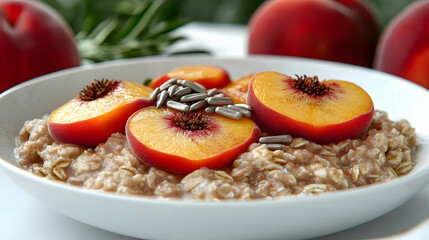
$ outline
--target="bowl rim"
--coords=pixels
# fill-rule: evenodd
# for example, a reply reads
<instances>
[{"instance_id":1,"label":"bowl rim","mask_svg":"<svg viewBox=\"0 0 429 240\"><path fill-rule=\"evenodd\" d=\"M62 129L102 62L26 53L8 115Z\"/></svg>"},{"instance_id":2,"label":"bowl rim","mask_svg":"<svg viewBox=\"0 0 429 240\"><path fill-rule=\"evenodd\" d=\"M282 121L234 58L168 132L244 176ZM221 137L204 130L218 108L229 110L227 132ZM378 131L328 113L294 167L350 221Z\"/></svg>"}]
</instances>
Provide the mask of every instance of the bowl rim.
<instances>
[{"instance_id":1,"label":"bowl rim","mask_svg":"<svg viewBox=\"0 0 429 240\"><path fill-rule=\"evenodd\" d=\"M260 199L242 200L238 199L226 200L197 200L136 195L127 195L110 192L104 192L72 185L58 181L51 180L37 176L14 164L0 157L0 166L4 169L32 181L36 181L40 184L47 184L55 188L65 188L66 190L81 194L98 197L128 201L145 203L189 205L202 207L221 206L227 207L248 206L271 204L295 203L298 199L299 203L311 201L328 200L357 195L367 192L369 193L380 190L385 187L391 185L401 185L423 179L428 186L429 182L429 165L417 172L411 172L398 178L379 183L348 189L325 192L320 194L298 195L266 199ZM145 62L158 62L188 60L233 61L253 60L257 61L264 60L282 60L299 61L320 64L327 64L333 66L338 66L384 75L389 78L401 81L413 88L426 91L429 97L429 91L416 83L407 80L393 75L369 68L342 63L316 59L312 59L297 57L261 55L242 57L216 57L197 54L198 55L176 56L156 56L115 60L70 68L38 77L19 84L7 90L0 94L0 102L3 97L13 93L17 90L49 79L77 73L87 70L113 67L117 67L134 64L141 64ZM425 133L423 141L418 143L418 148L421 144L428 145L429 135ZM418 132L419 140L423 139Z\"/></svg>"},{"instance_id":2,"label":"bowl rim","mask_svg":"<svg viewBox=\"0 0 429 240\"><path fill-rule=\"evenodd\" d=\"M332 61L292 56L283 56L273 55L257 54L241 57L237 56L237 57L230 56L226 57L214 56L208 56L205 54L190 54L182 56L184 55L163 56L165 55L119 59L102 62L91 63L66 69L61 70L43 75L18 84L0 93L0 98L4 95L19 88L52 78L59 77L63 75L73 74L79 72L87 70L102 68L117 67L125 65L140 64L146 62L165 62L170 61L191 60L214 61L261 61L266 60L271 61L276 60L281 61L283 60L319 64L345 68L363 71L375 74L380 74L389 78L393 78L397 81L412 85L415 88L425 91L429 94L429 90L418 84L395 75L367 67Z\"/></svg>"}]
</instances>

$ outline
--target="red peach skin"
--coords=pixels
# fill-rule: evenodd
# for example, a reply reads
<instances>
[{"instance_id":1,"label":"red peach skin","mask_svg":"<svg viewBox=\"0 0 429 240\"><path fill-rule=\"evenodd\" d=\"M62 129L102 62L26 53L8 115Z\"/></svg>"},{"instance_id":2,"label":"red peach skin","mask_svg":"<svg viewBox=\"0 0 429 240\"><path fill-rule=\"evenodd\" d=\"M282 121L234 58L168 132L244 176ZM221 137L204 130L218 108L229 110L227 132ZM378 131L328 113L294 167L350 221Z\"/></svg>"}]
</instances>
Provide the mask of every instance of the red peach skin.
<instances>
[{"instance_id":1,"label":"red peach skin","mask_svg":"<svg viewBox=\"0 0 429 240\"><path fill-rule=\"evenodd\" d=\"M131 149L136 156L143 162L151 166L176 174L186 174L203 167L214 169L224 168L231 164L240 154L247 150L250 144L258 140L259 133L259 129L251 119L243 118L239 120L231 119L217 115L209 115L203 112L182 113L168 108L162 108L148 107L137 112L132 115L127 122L126 129L126 135ZM181 127L181 125L174 121L185 116L201 117L199 118L187 118L187 121L196 121L191 124L199 125L196 119L204 119L206 125L202 128L192 130Z\"/></svg>"},{"instance_id":2,"label":"red peach skin","mask_svg":"<svg viewBox=\"0 0 429 240\"><path fill-rule=\"evenodd\" d=\"M371 66L376 42L378 35L378 27L369 10L365 11L366 6L355 0L332 1L310 0L272 0L264 3L255 13L252 17L249 24L249 54L268 54L294 56L327 60L365 66Z\"/></svg>"},{"instance_id":3,"label":"red peach skin","mask_svg":"<svg viewBox=\"0 0 429 240\"><path fill-rule=\"evenodd\" d=\"M405 9L390 22L383 33L378 44L374 66L375 69L399 76L414 82L428 89L429 89L429 1L416 1L410 5Z\"/></svg>"},{"instance_id":4,"label":"red peach skin","mask_svg":"<svg viewBox=\"0 0 429 240\"><path fill-rule=\"evenodd\" d=\"M326 80L309 84L311 81L315 81L315 78L307 78L306 81L301 81L299 85L293 85L298 83L298 79L276 72L261 72L254 75L250 83L249 88L247 102L254 110L252 116L256 124L266 131L272 134L289 134L295 137L302 137L318 143L329 143L357 137L365 131L369 125L373 116L374 108L372 100L368 94L360 87L350 82L338 80ZM323 92L318 95L312 95L313 90ZM326 90L322 90L325 86Z\"/></svg>"},{"instance_id":5,"label":"red peach skin","mask_svg":"<svg viewBox=\"0 0 429 240\"><path fill-rule=\"evenodd\" d=\"M152 89L133 82L127 82L121 81L109 92L103 96L89 101L85 101L77 97L71 100L51 113L48 122L48 128L51 135L55 140L88 147L95 147L99 144L105 142L113 133L118 132L125 133L125 126L129 116L141 109L155 104L148 99Z\"/></svg>"},{"instance_id":6,"label":"red peach skin","mask_svg":"<svg viewBox=\"0 0 429 240\"><path fill-rule=\"evenodd\" d=\"M2 0L0 3L0 93L13 86L30 79L46 74L71 67L75 67L80 65L80 56L74 39L73 32L61 16L48 6L40 1L16 1Z\"/></svg>"},{"instance_id":7,"label":"red peach skin","mask_svg":"<svg viewBox=\"0 0 429 240\"><path fill-rule=\"evenodd\" d=\"M141 143L130 131L129 128L126 128L126 134L128 142L134 147L133 153L140 159L145 159L144 162L149 165L159 169L162 169L169 172L177 174L186 174L196 170L203 166L212 169L221 169L229 166L233 160L237 158L242 153L246 151L251 143L257 142L259 135L259 130L255 128L252 133L249 139L244 142L233 149L230 149L213 156L204 159L192 160L175 155L168 154L163 152L155 151Z\"/></svg>"},{"instance_id":8,"label":"red peach skin","mask_svg":"<svg viewBox=\"0 0 429 240\"><path fill-rule=\"evenodd\" d=\"M295 137L301 137L321 144L335 142L342 139L354 138L358 136L368 128L368 119L372 119L374 108L373 108L368 112L352 119L348 121L337 124L324 126L315 126L308 123L297 121L274 111L256 100L254 94L250 94L248 100L248 104L259 111L263 111L265 115L253 115L253 118L260 128L269 132L275 132L278 134L289 134ZM269 121L267 118L269 115Z\"/></svg>"},{"instance_id":9,"label":"red peach skin","mask_svg":"<svg viewBox=\"0 0 429 240\"><path fill-rule=\"evenodd\" d=\"M63 142L71 143L88 147L95 147L99 144L104 142L115 132L125 133L125 125L128 118L131 115L135 112L147 106L153 105L154 104L145 99L139 99L125 105L113 112L110 112L97 117L86 120L73 123L62 123L48 122L49 131L52 137Z\"/></svg>"}]
</instances>

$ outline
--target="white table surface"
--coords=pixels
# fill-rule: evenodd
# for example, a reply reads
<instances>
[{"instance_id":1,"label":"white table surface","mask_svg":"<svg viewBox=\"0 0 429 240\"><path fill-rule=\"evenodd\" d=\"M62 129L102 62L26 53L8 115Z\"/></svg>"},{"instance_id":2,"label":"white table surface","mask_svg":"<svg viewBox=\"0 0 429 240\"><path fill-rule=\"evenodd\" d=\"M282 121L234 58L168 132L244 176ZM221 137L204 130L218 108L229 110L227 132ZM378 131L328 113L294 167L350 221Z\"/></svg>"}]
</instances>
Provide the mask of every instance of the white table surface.
<instances>
[{"instance_id":1,"label":"white table surface","mask_svg":"<svg viewBox=\"0 0 429 240\"><path fill-rule=\"evenodd\" d=\"M28 239L37 240L41 239L46 240L60 239L65 240L126 240L135 239L119 235L92 227L64 216L22 191L0 170L0 240L21 240ZM429 186L405 204L393 211L370 222L341 232L318 238L319 240L360 239L387 239L428 240L429 236ZM239 57L246 55L246 29L242 26L202 24L195 23L182 28L181 33L189 36L188 40L174 46L173 50L197 48L210 50L216 56Z\"/></svg>"}]
</instances>

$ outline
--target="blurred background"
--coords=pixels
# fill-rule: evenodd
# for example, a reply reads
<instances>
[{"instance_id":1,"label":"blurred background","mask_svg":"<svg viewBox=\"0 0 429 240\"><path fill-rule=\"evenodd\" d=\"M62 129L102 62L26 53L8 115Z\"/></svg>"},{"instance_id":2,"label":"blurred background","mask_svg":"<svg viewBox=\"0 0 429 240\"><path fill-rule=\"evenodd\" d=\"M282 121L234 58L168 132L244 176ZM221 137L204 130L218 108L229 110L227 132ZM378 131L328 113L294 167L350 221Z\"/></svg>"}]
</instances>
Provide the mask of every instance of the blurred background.
<instances>
[{"instance_id":1,"label":"blurred background","mask_svg":"<svg viewBox=\"0 0 429 240\"><path fill-rule=\"evenodd\" d=\"M163 53L168 46L182 39L178 36L170 36L170 32L192 21L240 24L246 25L254 12L265 0L155 0L105 0L101 1L87 0L40 0L51 6L64 17L74 31L82 58L96 62L120 58L156 55ZM407 5L416 0L365 0L373 10L382 29L390 20ZM124 38L132 31L136 32L134 37L138 42L130 42L124 45ZM196 49L190 53L206 52L204 49ZM95 41L91 40L97 35L105 36ZM119 25L120 31L116 29Z\"/></svg>"},{"instance_id":2,"label":"blurred background","mask_svg":"<svg viewBox=\"0 0 429 240\"><path fill-rule=\"evenodd\" d=\"M242 24L247 24L250 17L260 4L266 0L170 0L166 0L164 6L160 12L161 18L169 19L186 18L190 18L194 21L217 22L222 22ZM88 14L87 13L96 9L103 13L100 17L108 16L113 13L136 13L143 2L153 2L146 0L105 0L101 1L87 0L41 0L52 6L64 16L72 27L78 31L85 18ZM386 25L391 18L407 5L415 0L363 0L372 6L382 27ZM69 11L77 9L81 10L77 12Z\"/></svg>"},{"instance_id":3,"label":"blurred background","mask_svg":"<svg viewBox=\"0 0 429 240\"><path fill-rule=\"evenodd\" d=\"M215 56L219 52L235 56L247 56L247 54L265 54L307 57L341 62L369 67L396 75L415 82L429 89L429 82L427 76L429 72L429 44L426 37L427 31L426 8L421 4L414 4L420 15L406 14L407 18L396 22L412 21L413 28L401 29L399 33L385 35L397 45L387 45L379 35L385 29L389 22L410 4L419 0L336 0L327 13L332 14L332 18L324 16L322 22L313 15L307 18L304 24L311 22L311 34L307 33L303 34L307 29L298 24L299 28L289 28L279 35L277 29L283 29L284 23L280 21L284 13L263 12L274 22L262 24L260 14L255 18L251 27L247 28L249 20L259 7L268 0L71 0L50 0L0 1L0 21L12 23L3 26L6 41L0 42L0 48L18 62L13 63L5 57L0 63L0 92L16 84L35 77L55 71L87 63L146 56L160 55L167 56L176 54L207 53ZM30 25L36 21L44 19L35 9L47 4L53 8L52 15L59 13L60 17L44 20L47 34L37 35L42 30ZM336 15L344 5L349 14L336 27L347 26L343 29L333 28L325 22L334 21ZM288 3L282 2L276 9L280 8L291 16L301 17L302 13L290 9ZM27 34L26 38L32 42L31 49L19 38L19 34L13 34L7 29L11 26L15 27L15 31L21 34ZM23 5L33 14L21 14L12 4ZM286 34L300 32L302 39L286 36ZM70 36L68 27L62 21L62 16L73 32ZM27 27L33 29L34 35L28 35ZM63 35L56 31L57 26L64 30ZM28 71L16 70L26 66L30 66ZM412 48L404 48L405 35L408 39L406 45ZM397 57L403 55L411 56L407 59ZM38 59L41 55L44 59L44 65ZM429 0L420 0L424 4L429 4ZM26 57L14 58L23 53ZM270 29L263 26L270 23ZM68 42L68 48L61 47ZM322 35L315 30L324 31ZM28 49L23 52L16 49ZM22 23L15 26L15 21ZM352 29L358 25L359 30ZM359 3L366 3L367 7ZM378 24L374 24L374 17ZM56 60L61 57L62 62ZM399 35L401 40L397 41Z\"/></svg>"}]
</instances>

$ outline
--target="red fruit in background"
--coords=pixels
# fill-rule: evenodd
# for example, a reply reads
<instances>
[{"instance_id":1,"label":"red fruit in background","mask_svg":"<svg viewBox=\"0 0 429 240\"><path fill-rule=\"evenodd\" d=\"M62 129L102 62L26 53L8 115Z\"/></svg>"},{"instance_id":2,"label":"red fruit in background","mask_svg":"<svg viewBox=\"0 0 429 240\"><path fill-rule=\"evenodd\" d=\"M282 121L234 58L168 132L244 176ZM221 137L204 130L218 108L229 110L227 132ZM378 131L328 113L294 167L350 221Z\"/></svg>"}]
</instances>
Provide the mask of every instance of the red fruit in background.
<instances>
[{"instance_id":1,"label":"red fruit in background","mask_svg":"<svg viewBox=\"0 0 429 240\"><path fill-rule=\"evenodd\" d=\"M379 38L380 32L380 26L375 18L375 14L370 6L361 0L334 0L339 2L354 12L363 26L365 32L364 37L367 37L368 46L372 46L367 48L367 56L372 58L367 61L372 63L375 53L375 49Z\"/></svg>"},{"instance_id":2,"label":"red fruit in background","mask_svg":"<svg viewBox=\"0 0 429 240\"><path fill-rule=\"evenodd\" d=\"M429 89L429 1L418 1L411 4L392 20L388 25L382 35L377 49L376 57L374 63L374 68L385 72L399 76L414 82L428 89Z\"/></svg>"},{"instance_id":3,"label":"red fruit in background","mask_svg":"<svg viewBox=\"0 0 429 240\"><path fill-rule=\"evenodd\" d=\"M374 51L378 37L379 28L371 11L363 2L356 0L272 0L264 3L254 14L249 23L249 54L265 54L294 56L329 60L371 67L374 55Z\"/></svg>"},{"instance_id":4,"label":"red fruit in background","mask_svg":"<svg viewBox=\"0 0 429 240\"><path fill-rule=\"evenodd\" d=\"M80 57L71 30L64 20L55 11L44 4L37 1L4 1L0 1L0 93L17 84L35 77L63 69L73 67L80 65Z\"/></svg>"}]
</instances>

